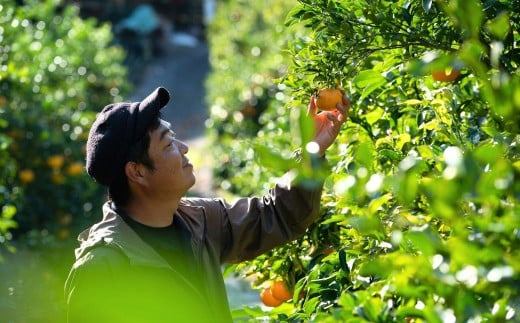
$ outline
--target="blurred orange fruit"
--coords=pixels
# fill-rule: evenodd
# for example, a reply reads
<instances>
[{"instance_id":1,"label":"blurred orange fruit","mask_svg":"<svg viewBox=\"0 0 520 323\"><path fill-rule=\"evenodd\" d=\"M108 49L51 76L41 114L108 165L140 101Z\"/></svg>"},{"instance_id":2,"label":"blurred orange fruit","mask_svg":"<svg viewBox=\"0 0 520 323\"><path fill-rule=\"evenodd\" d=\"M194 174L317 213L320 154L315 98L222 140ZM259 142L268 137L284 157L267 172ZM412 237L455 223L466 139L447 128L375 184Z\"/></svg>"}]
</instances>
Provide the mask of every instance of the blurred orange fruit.
<instances>
[{"instance_id":1,"label":"blurred orange fruit","mask_svg":"<svg viewBox=\"0 0 520 323\"><path fill-rule=\"evenodd\" d=\"M442 82L451 82L455 80L460 74L460 70L451 68L445 68L445 69L432 72L432 77L436 80Z\"/></svg>"},{"instance_id":2,"label":"blurred orange fruit","mask_svg":"<svg viewBox=\"0 0 520 323\"><path fill-rule=\"evenodd\" d=\"M63 166L64 162L64 157L60 155L52 155L54 156L50 156L47 160L47 165L52 168L55 169L60 168Z\"/></svg>"},{"instance_id":3,"label":"blurred orange fruit","mask_svg":"<svg viewBox=\"0 0 520 323\"><path fill-rule=\"evenodd\" d=\"M80 162L75 162L71 164L70 164L67 169L67 173L72 176L76 176L82 173L83 171L83 164Z\"/></svg>"},{"instance_id":4,"label":"blurred orange fruit","mask_svg":"<svg viewBox=\"0 0 520 323\"><path fill-rule=\"evenodd\" d=\"M316 98L316 107L321 110L326 111L331 111L336 110L336 105L343 102L343 96L342 92L338 89L322 89L317 93Z\"/></svg>"},{"instance_id":5,"label":"blurred orange fruit","mask_svg":"<svg viewBox=\"0 0 520 323\"><path fill-rule=\"evenodd\" d=\"M32 170L28 169L24 169L19 172L19 179L20 179L22 183L26 184L31 182L34 180L35 176L34 172Z\"/></svg>"}]
</instances>

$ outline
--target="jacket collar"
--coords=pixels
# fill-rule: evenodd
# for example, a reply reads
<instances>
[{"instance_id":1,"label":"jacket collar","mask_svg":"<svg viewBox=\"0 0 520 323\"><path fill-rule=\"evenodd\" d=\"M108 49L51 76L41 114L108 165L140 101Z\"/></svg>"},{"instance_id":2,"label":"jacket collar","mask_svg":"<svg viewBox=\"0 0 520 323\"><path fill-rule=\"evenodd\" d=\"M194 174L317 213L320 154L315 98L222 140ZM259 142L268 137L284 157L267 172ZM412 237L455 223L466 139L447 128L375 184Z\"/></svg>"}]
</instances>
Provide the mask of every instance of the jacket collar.
<instances>
[{"instance_id":1,"label":"jacket collar","mask_svg":"<svg viewBox=\"0 0 520 323\"><path fill-rule=\"evenodd\" d=\"M103 206L103 219L88 229L82 232L77 238L81 245L75 251L76 259L80 259L83 255L91 249L97 246L104 245L110 246L118 249L126 255L132 264L150 266L171 268L171 266L151 247L143 241L117 213L111 202L106 202ZM200 247L205 235L205 222L203 208L189 205L185 203L181 203L178 213L186 224L192 234L192 245L194 252L198 253Z\"/></svg>"},{"instance_id":2,"label":"jacket collar","mask_svg":"<svg viewBox=\"0 0 520 323\"><path fill-rule=\"evenodd\" d=\"M91 249L97 246L104 245L116 248L124 253L133 265L141 265L159 267L172 268L163 258L158 255L156 251L142 240L115 211L110 202L106 202L103 206L103 219L94 225L89 229L84 231L79 235L78 239L80 243L80 247L75 250L76 259L80 258Z\"/></svg>"}]
</instances>

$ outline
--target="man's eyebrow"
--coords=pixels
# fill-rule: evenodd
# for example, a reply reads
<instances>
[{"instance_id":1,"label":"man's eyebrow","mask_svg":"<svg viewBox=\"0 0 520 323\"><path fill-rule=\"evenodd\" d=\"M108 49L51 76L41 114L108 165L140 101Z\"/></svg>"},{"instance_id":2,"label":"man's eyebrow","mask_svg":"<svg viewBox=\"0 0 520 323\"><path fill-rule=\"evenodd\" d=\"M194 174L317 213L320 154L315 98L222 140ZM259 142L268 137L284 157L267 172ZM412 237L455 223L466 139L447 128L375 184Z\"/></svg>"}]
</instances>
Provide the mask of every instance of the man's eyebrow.
<instances>
[{"instance_id":1,"label":"man's eyebrow","mask_svg":"<svg viewBox=\"0 0 520 323\"><path fill-rule=\"evenodd\" d=\"M160 141L162 141L167 134L172 133L174 137L175 136L175 132L169 128L165 128L164 131L163 129L160 135Z\"/></svg>"}]
</instances>

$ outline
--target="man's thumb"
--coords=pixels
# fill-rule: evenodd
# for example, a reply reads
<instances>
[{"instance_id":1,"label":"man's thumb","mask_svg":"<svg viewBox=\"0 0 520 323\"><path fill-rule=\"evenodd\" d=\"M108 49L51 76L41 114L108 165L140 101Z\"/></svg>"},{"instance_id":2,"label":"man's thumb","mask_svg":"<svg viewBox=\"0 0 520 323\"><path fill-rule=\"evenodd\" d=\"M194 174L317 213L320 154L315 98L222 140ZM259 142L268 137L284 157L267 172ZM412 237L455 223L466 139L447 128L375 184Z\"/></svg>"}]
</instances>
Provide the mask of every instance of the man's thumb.
<instances>
[{"instance_id":1,"label":"man's thumb","mask_svg":"<svg viewBox=\"0 0 520 323\"><path fill-rule=\"evenodd\" d=\"M308 115L314 116L315 114L316 116L317 109L316 105L315 96L313 95L311 95L309 104L308 109Z\"/></svg>"}]
</instances>

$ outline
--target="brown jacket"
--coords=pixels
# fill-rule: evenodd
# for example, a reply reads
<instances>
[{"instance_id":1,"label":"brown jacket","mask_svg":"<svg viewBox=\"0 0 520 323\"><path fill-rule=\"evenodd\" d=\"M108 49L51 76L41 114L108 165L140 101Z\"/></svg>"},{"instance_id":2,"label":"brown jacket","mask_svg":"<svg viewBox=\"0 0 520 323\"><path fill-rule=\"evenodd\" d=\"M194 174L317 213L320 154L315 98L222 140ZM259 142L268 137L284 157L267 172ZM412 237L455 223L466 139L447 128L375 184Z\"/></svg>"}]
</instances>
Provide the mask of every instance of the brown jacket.
<instances>
[{"instance_id":1,"label":"brown jacket","mask_svg":"<svg viewBox=\"0 0 520 323\"><path fill-rule=\"evenodd\" d=\"M187 198L182 200L177 213L191 231L191 245L198 264L204 275L202 284L193 284L190 278L179 273L138 236L110 206L110 201L103 207L104 219L79 235L80 246L76 251L76 261L71 270L65 286L69 322L227 322L231 320L221 269L223 263L233 263L252 259L261 254L296 238L303 234L309 225L318 218L321 193L321 186L310 189L277 185L265 197L243 198L230 205L221 199Z\"/></svg>"}]
</instances>

